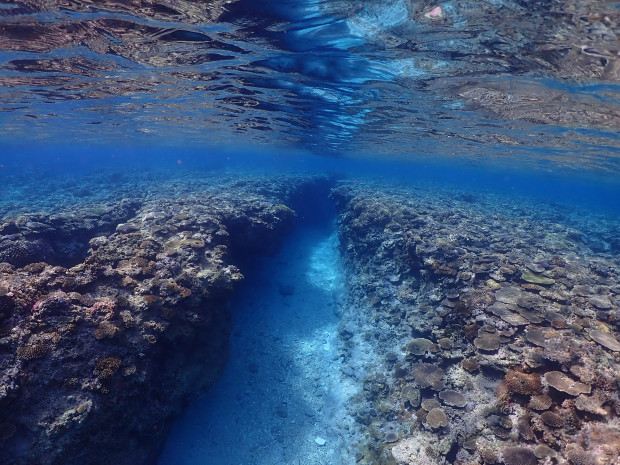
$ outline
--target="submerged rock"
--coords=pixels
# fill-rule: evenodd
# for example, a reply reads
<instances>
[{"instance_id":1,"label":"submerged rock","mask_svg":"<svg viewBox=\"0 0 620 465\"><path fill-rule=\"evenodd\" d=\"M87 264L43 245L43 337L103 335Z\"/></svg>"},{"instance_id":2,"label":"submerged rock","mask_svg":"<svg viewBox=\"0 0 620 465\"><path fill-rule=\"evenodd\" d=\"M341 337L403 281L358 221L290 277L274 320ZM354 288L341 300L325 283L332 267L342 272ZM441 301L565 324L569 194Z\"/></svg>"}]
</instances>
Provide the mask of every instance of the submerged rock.
<instances>
[{"instance_id":1,"label":"submerged rock","mask_svg":"<svg viewBox=\"0 0 620 465\"><path fill-rule=\"evenodd\" d=\"M89 464L141 464L154 459L173 419L187 402L216 382L227 359L231 318L228 301L237 283L243 278L239 268L253 252L275 250L294 224L296 214L283 204L306 189L314 189L317 178L296 178L247 181L243 187L221 184L215 192L195 192L191 198L156 198L126 205L126 209L111 209L124 214L107 215L98 226L73 226L70 220L45 221L44 214L27 226L33 235L45 230L39 224L58 225L69 238L71 233L81 234L90 247L81 261L68 268L47 263L15 263L22 268L0 263L0 321L11 321L1 336L4 353L0 384L0 462L15 465L72 463ZM286 405L279 405L274 414L286 418ZM97 237L86 237L85 228Z\"/></svg>"},{"instance_id":2,"label":"submerged rock","mask_svg":"<svg viewBox=\"0 0 620 465\"><path fill-rule=\"evenodd\" d=\"M541 458L578 456L566 450L577 434L584 445L594 437L591 433L602 416L609 418L609 405L615 405L617 380L616 336L611 322L614 317L606 302L591 299L595 295L607 295L613 306L618 296L616 269L620 269L618 256L599 256L583 242L558 242L557 237L572 237L571 227L554 221L554 210L541 205L505 202L479 195L476 202L461 201L458 195L432 190L342 183L332 193L340 213L341 243L354 277L360 277L360 288L382 295L372 305L353 289L352 297L357 304L354 322L366 317L368 337L362 342L381 360L396 347L402 347L407 356L395 364L386 363L383 395L367 399L372 417L367 420L370 449L386 454L387 447L399 465L410 463L472 463L537 464ZM357 228L356 218L377 205L390 212L390 222L382 229ZM405 433L393 447L374 435L373 428L392 427L397 421ZM576 215L570 220L592 236L600 234L597 227ZM401 279L389 293L383 284L396 270ZM412 382L419 386L420 408L405 399L414 393ZM613 236L620 227L616 220L606 224L604 233ZM458 444L457 458L446 456L446 444ZM534 448L541 441L548 446Z\"/></svg>"}]
</instances>

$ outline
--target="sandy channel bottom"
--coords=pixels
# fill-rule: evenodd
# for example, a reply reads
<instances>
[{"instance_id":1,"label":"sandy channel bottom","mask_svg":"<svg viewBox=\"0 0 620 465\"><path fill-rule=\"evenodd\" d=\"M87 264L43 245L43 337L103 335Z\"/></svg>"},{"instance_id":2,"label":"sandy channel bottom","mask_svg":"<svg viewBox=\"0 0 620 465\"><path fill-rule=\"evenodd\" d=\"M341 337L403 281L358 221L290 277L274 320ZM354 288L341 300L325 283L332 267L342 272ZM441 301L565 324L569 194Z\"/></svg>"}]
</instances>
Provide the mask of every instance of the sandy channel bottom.
<instances>
[{"instance_id":1,"label":"sandy channel bottom","mask_svg":"<svg viewBox=\"0 0 620 465\"><path fill-rule=\"evenodd\" d=\"M353 383L342 376L342 366L337 333L345 283L338 248L338 241L334 226L330 228L297 230L275 258L267 259L258 264L252 279L245 283L235 307L230 361L221 380L207 395L189 407L173 428L159 460L159 465L329 465L356 463L351 456L354 423L345 410L347 399L357 391Z\"/></svg>"}]
</instances>

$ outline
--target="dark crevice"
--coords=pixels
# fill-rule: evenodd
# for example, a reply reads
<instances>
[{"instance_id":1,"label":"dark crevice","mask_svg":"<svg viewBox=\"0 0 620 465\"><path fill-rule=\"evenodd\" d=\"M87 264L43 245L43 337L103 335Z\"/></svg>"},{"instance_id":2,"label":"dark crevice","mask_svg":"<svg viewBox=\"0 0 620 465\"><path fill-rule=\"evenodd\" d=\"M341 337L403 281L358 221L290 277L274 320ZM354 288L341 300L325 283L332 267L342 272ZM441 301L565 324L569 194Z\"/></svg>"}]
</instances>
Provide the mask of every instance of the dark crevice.
<instances>
[{"instance_id":1,"label":"dark crevice","mask_svg":"<svg viewBox=\"0 0 620 465\"><path fill-rule=\"evenodd\" d=\"M297 228L306 228L310 227L318 229L329 228L336 217L336 208L328 195L337 181L323 177L318 177L314 181L303 183L285 196L285 203L276 205L275 210L281 209L283 216L288 208L296 213L294 219L278 225L278 229L262 230L263 226L270 228L273 226L252 224L246 216L229 217L223 220L230 235L230 244L229 249L230 261L242 270L251 269L260 256L274 256L280 249L283 238L289 235ZM276 240L265 242L265 236L278 238Z\"/></svg>"},{"instance_id":2,"label":"dark crevice","mask_svg":"<svg viewBox=\"0 0 620 465\"><path fill-rule=\"evenodd\" d=\"M302 226L325 227L329 227L337 214L335 206L329 195L337 180L332 179L320 178L314 183L306 185L302 188L290 195L289 199L290 207L297 213L297 224Z\"/></svg>"}]
</instances>

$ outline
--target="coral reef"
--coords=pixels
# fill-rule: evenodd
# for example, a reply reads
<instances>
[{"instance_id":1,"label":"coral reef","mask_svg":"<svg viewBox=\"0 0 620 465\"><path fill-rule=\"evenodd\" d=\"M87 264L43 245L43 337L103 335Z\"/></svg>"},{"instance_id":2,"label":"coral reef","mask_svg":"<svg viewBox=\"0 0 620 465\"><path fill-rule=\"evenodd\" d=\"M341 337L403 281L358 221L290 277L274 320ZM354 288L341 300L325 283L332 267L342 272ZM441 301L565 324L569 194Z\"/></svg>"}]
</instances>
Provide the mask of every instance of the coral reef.
<instances>
[{"instance_id":1,"label":"coral reef","mask_svg":"<svg viewBox=\"0 0 620 465\"><path fill-rule=\"evenodd\" d=\"M252 254L273 252L295 223L295 213L290 207L296 196L326 194L330 181L322 177L292 177L284 178L257 178L212 181L212 185L186 196L151 196L109 203L105 208L84 203L65 212L26 214L3 218L0 245L0 364L0 462L7 465L38 464L139 464L155 458L172 420L185 404L216 381L227 359L230 318L228 300ZM80 216L97 207L97 214Z\"/></svg>"},{"instance_id":2,"label":"coral reef","mask_svg":"<svg viewBox=\"0 0 620 465\"><path fill-rule=\"evenodd\" d=\"M619 347L620 263L617 236L618 220L602 215L591 218L578 212L492 194L469 197L443 188L398 186L342 181L331 193L338 207L342 250L349 266L350 310L343 313L343 328L358 326L357 333L347 332L344 356L356 361L361 347L377 355L357 364L381 381L381 389L355 399L350 410L364 412L365 440L360 445L359 464L459 464L618 463L617 445L620 428ZM398 432L398 441L386 443L383 436L388 431Z\"/></svg>"},{"instance_id":3,"label":"coral reef","mask_svg":"<svg viewBox=\"0 0 620 465\"><path fill-rule=\"evenodd\" d=\"M552 206L509 200L490 194L471 198L453 191L341 181L330 191L339 215L341 249L348 267L348 294L338 332L345 375L361 387L347 407L360 433L356 461L363 464L421 464L526 463L615 464L620 453L619 341L620 297L617 221L603 217L592 218ZM22 212L2 219L0 278L0 462L9 464L142 463L154 457L173 417L187 401L216 381L226 360L230 317L228 301L252 255L274 251L295 220L296 199L326 194L334 182L321 177L236 178L171 185L116 202L81 203L49 214ZM291 284L277 289L283 297L296 291ZM97 211L79 220L78 212ZM106 425L123 425L112 432Z\"/></svg>"}]
</instances>

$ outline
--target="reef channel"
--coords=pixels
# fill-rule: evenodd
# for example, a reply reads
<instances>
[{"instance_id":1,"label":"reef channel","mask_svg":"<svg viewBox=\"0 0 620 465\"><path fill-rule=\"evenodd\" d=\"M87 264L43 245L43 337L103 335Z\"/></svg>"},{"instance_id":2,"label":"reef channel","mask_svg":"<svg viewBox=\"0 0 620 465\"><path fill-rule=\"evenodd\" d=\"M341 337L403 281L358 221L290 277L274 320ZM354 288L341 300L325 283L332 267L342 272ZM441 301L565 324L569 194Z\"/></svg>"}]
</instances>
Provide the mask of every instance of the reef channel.
<instances>
[{"instance_id":1,"label":"reef channel","mask_svg":"<svg viewBox=\"0 0 620 465\"><path fill-rule=\"evenodd\" d=\"M344 291L344 277L339 255L337 234L333 222L328 225L302 225L288 238L277 256L260 261L248 275L248 280L239 290L240 297L233 300L233 324L230 359L222 377L211 391L200 401L190 406L172 431L160 461L160 465L210 463L223 465L245 463L260 465L291 464L344 463L342 454L350 449L351 442L343 423L347 421L345 406L347 400L354 391L354 385L343 378L338 335L339 313Z\"/></svg>"},{"instance_id":2,"label":"reef channel","mask_svg":"<svg viewBox=\"0 0 620 465\"><path fill-rule=\"evenodd\" d=\"M13 199L0 205L0 462L9 465L199 463L393 465L499 464L508 465L617 465L620 454L620 226L617 215L519 197L442 187L308 176L185 175L177 179L163 179L153 172L138 182L132 177L108 182L104 194L96 192L100 179L89 179L89 199L67 197L48 206L45 198ZM34 205L40 213L18 211L20 205Z\"/></svg>"}]
</instances>

